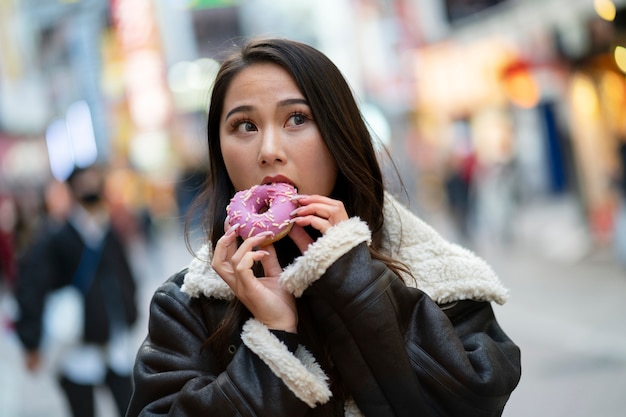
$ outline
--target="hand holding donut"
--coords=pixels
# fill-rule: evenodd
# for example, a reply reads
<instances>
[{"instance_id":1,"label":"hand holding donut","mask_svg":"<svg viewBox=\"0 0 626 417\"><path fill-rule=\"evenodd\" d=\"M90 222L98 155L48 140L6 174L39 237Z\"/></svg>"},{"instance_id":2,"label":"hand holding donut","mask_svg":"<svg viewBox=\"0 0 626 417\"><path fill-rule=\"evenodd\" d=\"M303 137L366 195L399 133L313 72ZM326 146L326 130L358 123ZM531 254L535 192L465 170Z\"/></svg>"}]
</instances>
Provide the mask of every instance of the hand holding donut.
<instances>
[{"instance_id":1,"label":"hand holding donut","mask_svg":"<svg viewBox=\"0 0 626 417\"><path fill-rule=\"evenodd\" d=\"M342 201L319 195L297 195L297 191L292 185L284 183L271 183L273 184L256 185L246 190L237 192L231 200L227 208L228 222L228 227L237 224L241 225L236 231L244 240L267 231L266 238L259 246L263 246L279 240L288 234L302 243L304 230L291 232L293 224L301 227L310 226L318 230L323 234L331 227L340 222L349 219ZM302 247L296 242L301 250L309 245Z\"/></svg>"},{"instance_id":2,"label":"hand holding donut","mask_svg":"<svg viewBox=\"0 0 626 417\"><path fill-rule=\"evenodd\" d=\"M235 224L229 228L223 236L217 242L212 263L212 267L222 278L233 291L236 297L245 305L255 318L271 329L296 333L298 319L295 298L280 285L278 279L282 269L278 261L273 245L264 246L262 250L255 250L272 232L264 232L247 239L237 248L237 230L241 225ZM253 275L252 267L255 261L260 261L267 276L258 278Z\"/></svg>"},{"instance_id":3,"label":"hand holding donut","mask_svg":"<svg viewBox=\"0 0 626 417\"><path fill-rule=\"evenodd\" d=\"M342 201L319 195L297 195L295 188L288 184L277 183L273 184L258 185L236 193L227 208L226 233L217 242L212 263L213 268L231 288L236 296L250 311L256 319L273 329L296 332L298 319L296 305L294 296L281 287L278 279L282 269L279 263L272 243L282 238L288 234L303 254L314 240L303 228L309 225L324 234L331 227L349 218ZM253 275L252 267L255 261L260 261L267 276L258 278ZM237 235L244 239L243 243L237 248Z\"/></svg>"},{"instance_id":4,"label":"hand holding donut","mask_svg":"<svg viewBox=\"0 0 626 417\"><path fill-rule=\"evenodd\" d=\"M341 222L350 219L342 201L319 195L298 195L296 198L300 206L291 213L293 217L291 221L294 225L289 233L289 237L294 241L303 254L314 240L304 231L303 227L310 226L325 234L329 228Z\"/></svg>"}]
</instances>

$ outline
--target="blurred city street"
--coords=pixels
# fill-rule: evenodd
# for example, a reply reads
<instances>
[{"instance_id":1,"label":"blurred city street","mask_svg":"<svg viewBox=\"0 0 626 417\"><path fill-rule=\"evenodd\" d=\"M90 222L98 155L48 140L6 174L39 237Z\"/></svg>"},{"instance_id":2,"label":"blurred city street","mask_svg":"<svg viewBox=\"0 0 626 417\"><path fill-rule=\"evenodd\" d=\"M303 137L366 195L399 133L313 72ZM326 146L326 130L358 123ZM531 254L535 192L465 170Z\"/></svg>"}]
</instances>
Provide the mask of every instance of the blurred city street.
<instances>
[{"instance_id":1,"label":"blurred city street","mask_svg":"<svg viewBox=\"0 0 626 417\"><path fill-rule=\"evenodd\" d=\"M26 373L19 343L10 323L17 309L9 291L21 277L17 262L45 221L67 219L70 207L65 183L73 169L97 165L106 170L106 196L115 228L123 233L139 283L140 318L133 337L137 348L145 335L149 302L156 287L191 261L179 216L187 212L210 170L207 154L207 108L219 65L226 52L245 38L259 36L283 37L312 45L328 56L346 77L369 129L391 192L401 191L391 174L399 174L412 210L447 238L467 247L488 260L511 293L507 304L493 307L503 329L522 350L522 380L504 409L504 417L622 417L626 416L626 111L626 0L331 0L17 0L0 0L0 417L69 417L62 395L48 368L36 374ZM98 417L115 417L111 398L103 390L97 394ZM387 150L398 171L385 161Z\"/></svg>"},{"instance_id":2,"label":"blurred city street","mask_svg":"<svg viewBox=\"0 0 626 417\"><path fill-rule=\"evenodd\" d=\"M551 241L539 231L549 229L564 236L569 229L558 229L568 215L567 206L543 205L519 213L515 220L520 230L515 230L513 241L507 245L485 244L476 250L489 261L511 292L509 301L503 306L493 307L501 325L522 350L523 375L504 412L504 417L622 417L626 408L626 305L623 301L626 290L626 272L615 260L610 248L595 249L576 256L552 255L546 248L555 244L563 246L569 243L562 239ZM56 386L45 373L34 376L25 373L14 336L5 330L0 338L0 415L4 417L67 417ZM145 314L151 294L159 283L171 273L185 266L189 259L182 237L182 233L176 222L162 226L158 237L150 249L140 246L133 248L136 268L141 278L141 304ZM100 417L113 416L109 398L103 392L99 398ZM144 321L137 328L137 344L145 333Z\"/></svg>"},{"instance_id":3,"label":"blurred city street","mask_svg":"<svg viewBox=\"0 0 626 417\"><path fill-rule=\"evenodd\" d=\"M494 308L503 329L520 345L522 356L522 378L505 409L504 416L511 417L541 416L546 417L622 417L626 408L626 398L623 393L626 386L626 305L622 300L626 292L626 270L617 264L610 248L592 251L583 257L569 261L562 258L546 257L546 242L528 240L513 248L502 248L483 254L491 263L511 291L510 299L504 306ZM537 232L547 223L558 219L545 219L541 222L527 225ZM552 240L553 245L565 245L567 240Z\"/></svg>"}]
</instances>

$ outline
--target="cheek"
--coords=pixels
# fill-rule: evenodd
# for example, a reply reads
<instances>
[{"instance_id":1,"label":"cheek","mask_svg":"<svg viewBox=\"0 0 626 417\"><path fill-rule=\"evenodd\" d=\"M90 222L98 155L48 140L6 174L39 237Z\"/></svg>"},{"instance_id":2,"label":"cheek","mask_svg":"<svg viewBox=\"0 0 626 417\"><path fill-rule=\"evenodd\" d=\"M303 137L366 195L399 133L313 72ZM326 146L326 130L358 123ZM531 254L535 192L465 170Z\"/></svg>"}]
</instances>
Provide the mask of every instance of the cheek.
<instances>
[{"instance_id":1,"label":"cheek","mask_svg":"<svg viewBox=\"0 0 626 417\"><path fill-rule=\"evenodd\" d=\"M245 153L232 144L221 142L221 151L225 166L229 176L235 188L240 181L239 177L245 174L247 165L245 158Z\"/></svg>"},{"instance_id":2,"label":"cheek","mask_svg":"<svg viewBox=\"0 0 626 417\"><path fill-rule=\"evenodd\" d=\"M320 158L309 159L307 168L309 172L308 176L309 180L307 186L313 191L309 194L318 194L328 196L332 191L335 185L337 176L337 166L329 151L325 147L308 154L320 155Z\"/></svg>"},{"instance_id":3,"label":"cheek","mask_svg":"<svg viewBox=\"0 0 626 417\"><path fill-rule=\"evenodd\" d=\"M328 160L325 171L324 170L325 174L322 179L323 179L322 183L320 184L323 189L323 195L329 196L334 188L336 182L337 174L337 167L332 158L329 162Z\"/></svg>"}]
</instances>

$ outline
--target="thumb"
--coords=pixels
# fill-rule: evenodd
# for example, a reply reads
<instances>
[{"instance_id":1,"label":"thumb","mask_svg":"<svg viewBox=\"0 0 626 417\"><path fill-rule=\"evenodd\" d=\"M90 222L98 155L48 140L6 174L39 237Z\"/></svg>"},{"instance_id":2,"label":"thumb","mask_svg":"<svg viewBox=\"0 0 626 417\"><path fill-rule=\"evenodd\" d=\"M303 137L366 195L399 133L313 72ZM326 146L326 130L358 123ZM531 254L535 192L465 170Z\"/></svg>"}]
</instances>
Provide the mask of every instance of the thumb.
<instances>
[{"instance_id":1,"label":"thumb","mask_svg":"<svg viewBox=\"0 0 626 417\"><path fill-rule=\"evenodd\" d=\"M282 272L282 268L277 258L276 252L273 243L262 248L268 255L261 258L261 262L266 277L270 277L277 276Z\"/></svg>"}]
</instances>

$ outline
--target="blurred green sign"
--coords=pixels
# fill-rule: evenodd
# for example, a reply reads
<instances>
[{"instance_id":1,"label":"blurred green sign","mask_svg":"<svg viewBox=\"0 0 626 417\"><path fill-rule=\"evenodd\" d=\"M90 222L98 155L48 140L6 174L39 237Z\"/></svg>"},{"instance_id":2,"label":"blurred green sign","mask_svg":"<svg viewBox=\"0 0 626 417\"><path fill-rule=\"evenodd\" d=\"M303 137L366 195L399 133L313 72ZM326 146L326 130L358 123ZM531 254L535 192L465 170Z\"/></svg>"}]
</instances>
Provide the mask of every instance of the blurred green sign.
<instances>
[{"instance_id":1,"label":"blurred green sign","mask_svg":"<svg viewBox=\"0 0 626 417\"><path fill-rule=\"evenodd\" d=\"M200 9L215 8L224 7L235 6L238 0L188 0L188 6L193 9Z\"/></svg>"}]
</instances>

